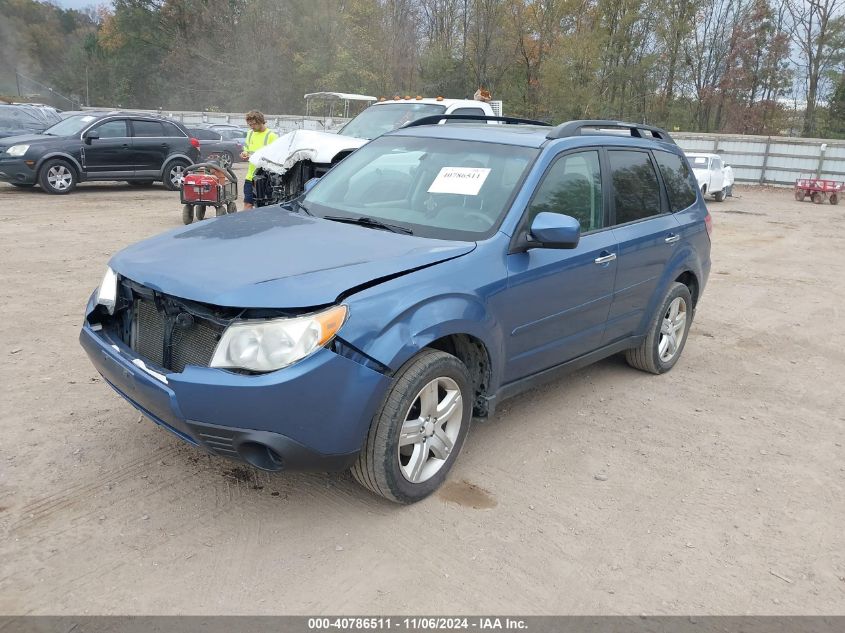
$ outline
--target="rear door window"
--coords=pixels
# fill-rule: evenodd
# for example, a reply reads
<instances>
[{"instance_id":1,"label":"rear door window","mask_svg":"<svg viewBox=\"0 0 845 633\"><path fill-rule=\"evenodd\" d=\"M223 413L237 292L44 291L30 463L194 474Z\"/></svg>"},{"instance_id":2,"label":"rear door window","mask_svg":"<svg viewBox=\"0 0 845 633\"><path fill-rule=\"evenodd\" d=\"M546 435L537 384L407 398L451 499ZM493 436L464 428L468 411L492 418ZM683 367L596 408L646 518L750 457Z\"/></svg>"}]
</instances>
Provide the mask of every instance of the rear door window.
<instances>
[{"instance_id":1,"label":"rear door window","mask_svg":"<svg viewBox=\"0 0 845 633\"><path fill-rule=\"evenodd\" d=\"M94 128L92 131L98 131L100 139L113 138L124 138L128 137L126 120L113 120L105 122Z\"/></svg>"},{"instance_id":2,"label":"rear door window","mask_svg":"<svg viewBox=\"0 0 845 633\"><path fill-rule=\"evenodd\" d=\"M583 233L604 228L600 164L598 151L587 151L564 155L557 159L544 177L529 206L528 222L529 226L539 212L548 212L571 216L579 220Z\"/></svg>"},{"instance_id":3,"label":"rear door window","mask_svg":"<svg viewBox=\"0 0 845 633\"><path fill-rule=\"evenodd\" d=\"M647 151L612 150L608 152L614 192L615 224L623 224L662 214L660 191L655 170Z\"/></svg>"},{"instance_id":4,"label":"rear door window","mask_svg":"<svg viewBox=\"0 0 845 633\"><path fill-rule=\"evenodd\" d=\"M673 153L662 151L655 151L654 155L658 164L667 192L672 211L676 212L691 206L696 200L697 182L693 173L684 159Z\"/></svg>"},{"instance_id":5,"label":"rear door window","mask_svg":"<svg viewBox=\"0 0 845 633\"><path fill-rule=\"evenodd\" d=\"M133 133L135 137L163 137L165 136L162 124L157 121L132 120Z\"/></svg>"}]
</instances>

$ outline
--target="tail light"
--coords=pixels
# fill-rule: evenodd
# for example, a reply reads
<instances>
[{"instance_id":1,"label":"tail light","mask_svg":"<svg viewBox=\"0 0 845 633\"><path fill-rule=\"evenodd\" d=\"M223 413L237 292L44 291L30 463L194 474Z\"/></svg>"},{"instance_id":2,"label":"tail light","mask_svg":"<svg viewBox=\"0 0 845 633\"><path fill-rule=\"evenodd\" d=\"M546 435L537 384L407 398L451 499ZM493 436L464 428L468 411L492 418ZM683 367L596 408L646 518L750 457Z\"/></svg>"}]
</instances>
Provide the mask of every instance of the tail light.
<instances>
[{"instance_id":1,"label":"tail light","mask_svg":"<svg viewBox=\"0 0 845 633\"><path fill-rule=\"evenodd\" d=\"M708 236L712 235L713 226L712 217L708 210L705 219L705 225Z\"/></svg>"},{"instance_id":2,"label":"tail light","mask_svg":"<svg viewBox=\"0 0 845 633\"><path fill-rule=\"evenodd\" d=\"M196 138L191 137L193 138L190 138L190 142L193 147L199 149L200 147L200 141Z\"/></svg>"}]
</instances>

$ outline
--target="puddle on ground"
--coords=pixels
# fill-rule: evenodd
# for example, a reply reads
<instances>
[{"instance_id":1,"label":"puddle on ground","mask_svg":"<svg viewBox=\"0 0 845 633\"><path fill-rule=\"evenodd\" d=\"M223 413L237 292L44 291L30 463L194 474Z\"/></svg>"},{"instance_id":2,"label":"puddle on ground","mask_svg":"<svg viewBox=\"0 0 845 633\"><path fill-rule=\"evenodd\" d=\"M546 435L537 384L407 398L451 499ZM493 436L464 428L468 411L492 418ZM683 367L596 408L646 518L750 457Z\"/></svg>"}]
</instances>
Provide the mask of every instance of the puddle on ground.
<instances>
[{"instance_id":1,"label":"puddle on ground","mask_svg":"<svg viewBox=\"0 0 845 633\"><path fill-rule=\"evenodd\" d=\"M455 503L462 506L477 509L487 509L495 507L497 504L496 500L486 491L475 485L466 481L450 481L443 485L437 495L445 501Z\"/></svg>"}]
</instances>

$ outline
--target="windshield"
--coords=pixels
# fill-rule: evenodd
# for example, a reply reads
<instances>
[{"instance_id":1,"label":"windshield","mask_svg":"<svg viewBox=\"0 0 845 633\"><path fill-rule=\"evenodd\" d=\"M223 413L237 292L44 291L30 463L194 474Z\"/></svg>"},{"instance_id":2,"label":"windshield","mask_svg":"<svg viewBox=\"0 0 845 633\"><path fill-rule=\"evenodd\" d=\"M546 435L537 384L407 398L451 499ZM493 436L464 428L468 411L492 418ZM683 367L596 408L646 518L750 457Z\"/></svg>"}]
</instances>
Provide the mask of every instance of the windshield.
<instances>
[{"instance_id":1,"label":"windshield","mask_svg":"<svg viewBox=\"0 0 845 633\"><path fill-rule=\"evenodd\" d=\"M322 178L303 200L306 210L316 216L353 219L364 218L410 230L414 235L453 240L474 240L487 238L497 228L510 201L530 165L539 153L537 149L491 143L446 139L388 136L374 140L347 157Z\"/></svg>"},{"instance_id":2,"label":"windshield","mask_svg":"<svg viewBox=\"0 0 845 633\"><path fill-rule=\"evenodd\" d=\"M442 105L409 102L371 106L345 125L338 133L347 136L366 139L373 139L385 133L399 128L408 123L427 116L441 114L445 112L446 107Z\"/></svg>"},{"instance_id":3,"label":"windshield","mask_svg":"<svg viewBox=\"0 0 845 633\"><path fill-rule=\"evenodd\" d=\"M76 115L63 120L44 131L44 134L58 136L69 136L76 135L93 122L97 117L89 115Z\"/></svg>"}]
</instances>

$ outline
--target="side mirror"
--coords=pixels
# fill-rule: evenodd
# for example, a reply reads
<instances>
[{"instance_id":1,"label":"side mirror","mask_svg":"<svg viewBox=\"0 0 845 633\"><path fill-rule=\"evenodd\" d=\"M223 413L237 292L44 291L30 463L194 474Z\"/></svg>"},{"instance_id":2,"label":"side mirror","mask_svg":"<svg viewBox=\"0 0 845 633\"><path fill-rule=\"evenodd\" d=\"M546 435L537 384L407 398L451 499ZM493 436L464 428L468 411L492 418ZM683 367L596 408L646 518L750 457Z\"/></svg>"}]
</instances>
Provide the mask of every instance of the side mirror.
<instances>
[{"instance_id":1,"label":"side mirror","mask_svg":"<svg viewBox=\"0 0 845 633\"><path fill-rule=\"evenodd\" d=\"M92 130L85 133L84 139L87 144L90 144L92 140L100 138L100 133L96 130Z\"/></svg>"},{"instance_id":2,"label":"side mirror","mask_svg":"<svg viewBox=\"0 0 845 633\"><path fill-rule=\"evenodd\" d=\"M572 249L578 246L580 238L580 221L570 216L548 212L541 212L536 216L531 224L527 248Z\"/></svg>"},{"instance_id":3,"label":"side mirror","mask_svg":"<svg viewBox=\"0 0 845 633\"><path fill-rule=\"evenodd\" d=\"M314 187L320 179L320 178L315 177L310 179L304 183L304 192L307 193Z\"/></svg>"}]
</instances>

